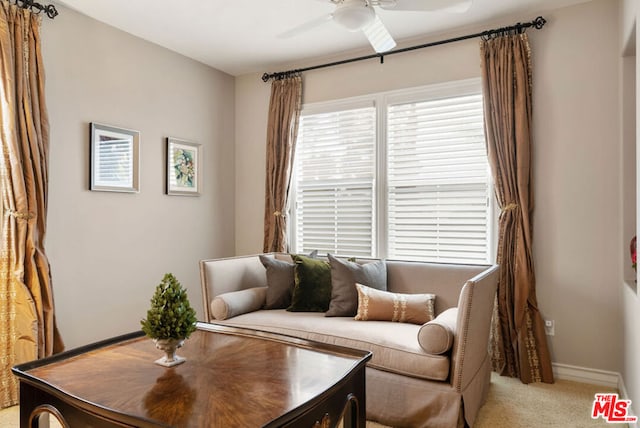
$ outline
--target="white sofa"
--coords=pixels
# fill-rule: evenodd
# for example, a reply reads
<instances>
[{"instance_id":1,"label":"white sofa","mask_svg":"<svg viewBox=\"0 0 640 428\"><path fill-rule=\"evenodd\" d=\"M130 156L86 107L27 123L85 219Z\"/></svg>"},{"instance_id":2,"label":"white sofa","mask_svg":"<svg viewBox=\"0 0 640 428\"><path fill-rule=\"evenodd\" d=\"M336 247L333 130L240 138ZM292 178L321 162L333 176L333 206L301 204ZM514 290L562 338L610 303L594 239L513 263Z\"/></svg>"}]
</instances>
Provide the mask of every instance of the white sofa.
<instances>
[{"instance_id":1,"label":"white sofa","mask_svg":"<svg viewBox=\"0 0 640 428\"><path fill-rule=\"evenodd\" d=\"M458 265L386 260L387 292L408 294L435 293L435 319L425 325L384 321L359 321L351 317L327 317L321 312L291 312L284 309L264 310L267 281L266 270L257 255L200 261L203 304L206 321L262 330L328 343L372 351L373 355L366 369L367 418L392 427L450 427L472 426L488 392L491 368L488 346L491 319L499 266ZM288 254L270 254L274 259L293 262Z\"/></svg>"}]
</instances>

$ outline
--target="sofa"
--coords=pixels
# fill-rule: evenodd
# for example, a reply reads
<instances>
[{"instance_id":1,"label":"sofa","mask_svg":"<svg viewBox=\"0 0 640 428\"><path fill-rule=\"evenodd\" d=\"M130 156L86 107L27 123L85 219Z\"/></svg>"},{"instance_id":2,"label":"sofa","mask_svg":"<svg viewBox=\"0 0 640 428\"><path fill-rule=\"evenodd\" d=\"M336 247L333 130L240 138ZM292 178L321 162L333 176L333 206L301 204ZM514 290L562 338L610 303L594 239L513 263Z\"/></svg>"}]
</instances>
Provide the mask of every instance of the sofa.
<instances>
[{"instance_id":1,"label":"sofa","mask_svg":"<svg viewBox=\"0 0 640 428\"><path fill-rule=\"evenodd\" d=\"M204 315L207 322L267 331L315 341L371 351L373 355L366 368L366 418L393 427L472 427L489 390L491 368L488 344L499 266L446 264L392 260L324 258L308 261L314 257L275 253L200 260L200 267ZM308 275L307 266L320 266L321 274ZM329 302L327 307L327 269L329 269Z\"/></svg>"}]
</instances>

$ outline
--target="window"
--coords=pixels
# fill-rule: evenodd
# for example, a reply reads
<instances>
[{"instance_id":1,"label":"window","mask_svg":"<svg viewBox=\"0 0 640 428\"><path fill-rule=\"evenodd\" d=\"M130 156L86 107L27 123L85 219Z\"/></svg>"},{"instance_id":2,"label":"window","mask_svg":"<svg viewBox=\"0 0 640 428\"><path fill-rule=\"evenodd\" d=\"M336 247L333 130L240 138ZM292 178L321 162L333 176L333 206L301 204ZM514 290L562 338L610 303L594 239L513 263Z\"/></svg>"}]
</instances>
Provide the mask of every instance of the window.
<instances>
[{"instance_id":1,"label":"window","mask_svg":"<svg viewBox=\"0 0 640 428\"><path fill-rule=\"evenodd\" d=\"M376 111L372 104L368 106L351 108L339 111L301 116L298 140L296 147L295 192L296 213L294 220L296 232L296 248L304 249L311 248L334 254L348 254L356 256L371 256L374 251L374 236L372 229L374 222L374 211L376 143Z\"/></svg>"},{"instance_id":2,"label":"window","mask_svg":"<svg viewBox=\"0 0 640 428\"><path fill-rule=\"evenodd\" d=\"M294 173L292 216L292 249L297 252L309 252L316 249L320 252L346 256L374 257L441 262L486 263L493 261L493 233L495 221L491 182L484 141L482 96L479 80L473 80L377 95L353 100L305 106L301 116Z\"/></svg>"}]
</instances>

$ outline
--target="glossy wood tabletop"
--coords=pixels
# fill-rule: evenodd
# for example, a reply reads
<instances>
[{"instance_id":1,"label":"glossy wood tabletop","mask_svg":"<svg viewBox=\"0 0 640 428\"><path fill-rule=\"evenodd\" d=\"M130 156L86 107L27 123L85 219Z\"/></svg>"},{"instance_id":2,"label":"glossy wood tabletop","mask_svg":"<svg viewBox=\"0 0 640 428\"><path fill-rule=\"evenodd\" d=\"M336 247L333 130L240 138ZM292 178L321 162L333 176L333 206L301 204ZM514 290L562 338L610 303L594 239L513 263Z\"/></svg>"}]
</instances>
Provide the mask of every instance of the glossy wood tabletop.
<instances>
[{"instance_id":1,"label":"glossy wood tabletop","mask_svg":"<svg viewBox=\"0 0 640 428\"><path fill-rule=\"evenodd\" d=\"M22 368L15 372L22 380L43 385L55 392L92 406L134 418L171 426L188 427L223 426L254 427L263 426L327 392L358 366L362 368L371 355L367 352L350 350L296 339L288 340L276 335L226 327L199 323L198 328L178 351L178 355L186 358L186 362L169 369L153 363L162 355L150 339L142 336L95 348L89 347L83 352L38 366Z\"/></svg>"}]
</instances>

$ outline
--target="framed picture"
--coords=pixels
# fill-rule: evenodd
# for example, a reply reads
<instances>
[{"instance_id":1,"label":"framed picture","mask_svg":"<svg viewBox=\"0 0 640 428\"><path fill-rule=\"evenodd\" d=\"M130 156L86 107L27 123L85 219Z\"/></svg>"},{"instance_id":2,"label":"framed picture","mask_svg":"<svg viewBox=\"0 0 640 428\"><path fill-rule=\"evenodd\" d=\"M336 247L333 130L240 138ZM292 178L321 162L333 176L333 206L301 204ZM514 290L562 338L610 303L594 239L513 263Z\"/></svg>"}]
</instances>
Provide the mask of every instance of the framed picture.
<instances>
[{"instance_id":1,"label":"framed picture","mask_svg":"<svg viewBox=\"0 0 640 428\"><path fill-rule=\"evenodd\" d=\"M139 192L139 166L140 132L97 123L90 123L90 190L95 191L128 192Z\"/></svg>"},{"instance_id":2,"label":"framed picture","mask_svg":"<svg viewBox=\"0 0 640 428\"><path fill-rule=\"evenodd\" d=\"M171 137L167 137L166 156L167 161L166 170L166 193L169 195L176 195L199 196L201 184L201 169L200 165L201 151L201 145L191 142Z\"/></svg>"}]
</instances>

